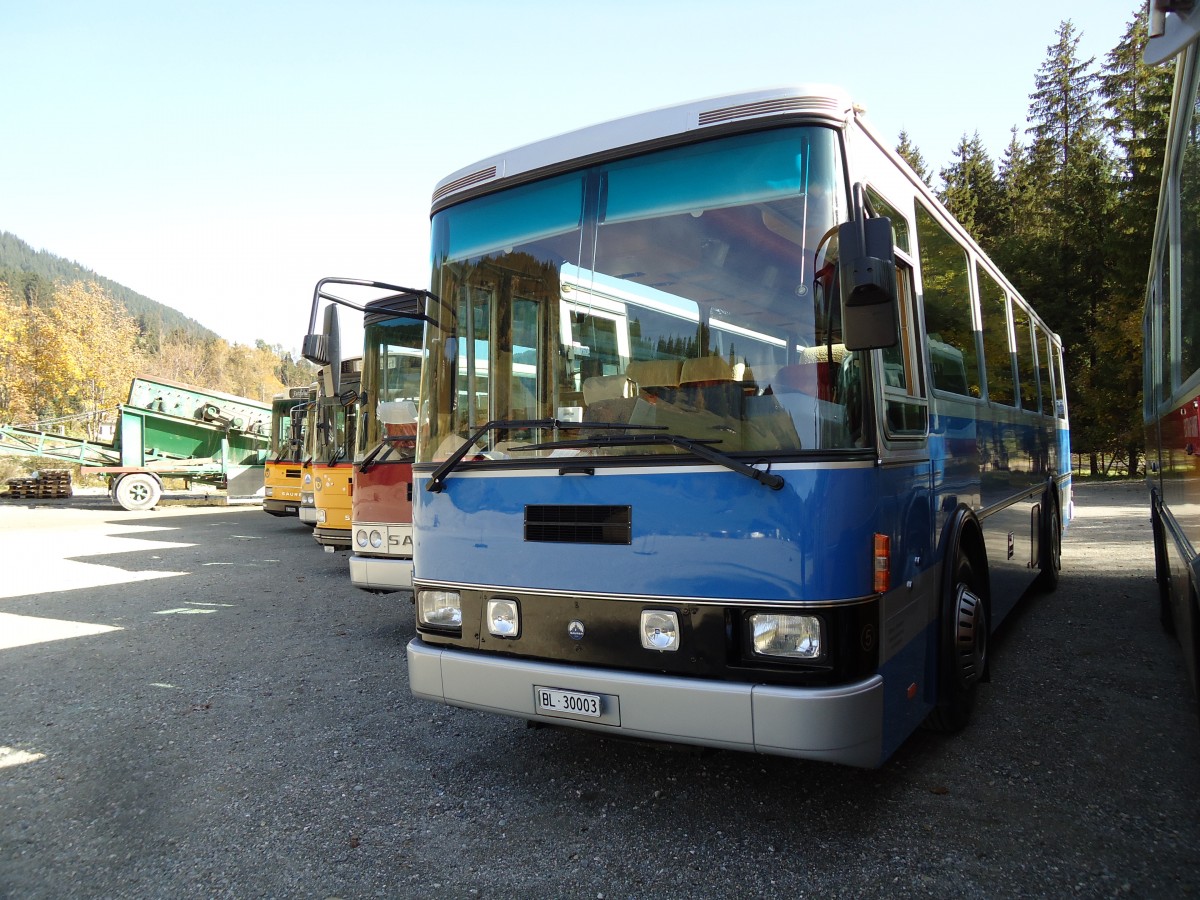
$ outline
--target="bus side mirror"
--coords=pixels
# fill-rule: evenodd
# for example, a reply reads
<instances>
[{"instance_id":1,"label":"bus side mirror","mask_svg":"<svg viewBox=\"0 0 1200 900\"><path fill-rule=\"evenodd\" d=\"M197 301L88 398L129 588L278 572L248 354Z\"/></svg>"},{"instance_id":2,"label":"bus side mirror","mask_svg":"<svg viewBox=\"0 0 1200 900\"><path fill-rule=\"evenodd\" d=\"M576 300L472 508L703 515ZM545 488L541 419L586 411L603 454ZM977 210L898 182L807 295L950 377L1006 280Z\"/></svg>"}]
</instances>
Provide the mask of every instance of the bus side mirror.
<instances>
[{"instance_id":1,"label":"bus side mirror","mask_svg":"<svg viewBox=\"0 0 1200 900\"><path fill-rule=\"evenodd\" d=\"M328 363L328 337L323 334L308 334L303 338L302 351L303 358L316 365L320 366Z\"/></svg>"},{"instance_id":2,"label":"bus side mirror","mask_svg":"<svg viewBox=\"0 0 1200 900\"><path fill-rule=\"evenodd\" d=\"M340 395L341 358L339 325L336 305L331 304L325 309L322 333L308 333L303 340L302 355L308 361L323 367L321 371L322 386L326 397L334 397Z\"/></svg>"},{"instance_id":3,"label":"bus side mirror","mask_svg":"<svg viewBox=\"0 0 1200 900\"><path fill-rule=\"evenodd\" d=\"M885 217L855 219L839 226L838 243L840 293L844 344L848 350L870 350L894 346L898 340L898 320L896 290L896 271L890 218Z\"/></svg>"}]
</instances>

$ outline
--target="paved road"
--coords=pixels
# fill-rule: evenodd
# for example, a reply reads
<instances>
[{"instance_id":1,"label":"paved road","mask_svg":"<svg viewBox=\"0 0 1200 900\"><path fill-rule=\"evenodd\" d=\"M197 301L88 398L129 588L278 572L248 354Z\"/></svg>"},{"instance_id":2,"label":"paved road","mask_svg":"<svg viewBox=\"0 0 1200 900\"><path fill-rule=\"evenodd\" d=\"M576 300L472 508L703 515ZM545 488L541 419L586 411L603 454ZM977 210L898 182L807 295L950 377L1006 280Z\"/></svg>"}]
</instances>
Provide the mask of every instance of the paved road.
<instances>
[{"instance_id":1,"label":"paved road","mask_svg":"<svg viewBox=\"0 0 1200 900\"><path fill-rule=\"evenodd\" d=\"M403 647L413 631L409 595L369 596L348 585L345 554L323 554L300 524L247 508L166 509L139 515L93 501L0 504L0 898L123 897L1044 897L1176 897L1200 894L1200 734L1176 646L1158 630L1148 518L1140 485L1084 486L1077 491L1078 515L1065 544L1063 583L1056 594L1031 596L994 642L993 671L968 731L950 738L920 732L881 770L868 772L772 757L686 751L606 739L415 701L408 692Z\"/></svg>"}]
</instances>

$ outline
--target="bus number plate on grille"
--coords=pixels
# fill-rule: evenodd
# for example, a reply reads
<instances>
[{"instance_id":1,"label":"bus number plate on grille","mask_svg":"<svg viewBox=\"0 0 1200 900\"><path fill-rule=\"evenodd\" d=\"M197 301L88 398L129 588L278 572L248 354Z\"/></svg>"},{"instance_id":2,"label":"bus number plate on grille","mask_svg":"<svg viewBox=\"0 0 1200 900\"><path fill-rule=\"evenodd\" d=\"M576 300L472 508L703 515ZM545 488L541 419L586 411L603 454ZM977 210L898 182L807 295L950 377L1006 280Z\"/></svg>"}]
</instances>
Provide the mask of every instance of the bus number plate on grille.
<instances>
[{"instance_id":1,"label":"bus number plate on grille","mask_svg":"<svg viewBox=\"0 0 1200 900\"><path fill-rule=\"evenodd\" d=\"M539 686L535 686L535 706L538 713L555 716L599 719L602 715L602 704L600 695Z\"/></svg>"}]
</instances>

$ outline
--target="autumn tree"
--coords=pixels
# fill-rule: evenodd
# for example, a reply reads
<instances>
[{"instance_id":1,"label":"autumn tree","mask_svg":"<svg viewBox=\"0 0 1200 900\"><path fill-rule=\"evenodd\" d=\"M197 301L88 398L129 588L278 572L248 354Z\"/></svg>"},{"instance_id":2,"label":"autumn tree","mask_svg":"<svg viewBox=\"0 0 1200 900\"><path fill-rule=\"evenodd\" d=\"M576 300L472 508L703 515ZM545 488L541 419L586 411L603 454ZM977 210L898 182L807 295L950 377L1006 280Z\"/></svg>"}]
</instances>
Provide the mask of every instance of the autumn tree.
<instances>
[{"instance_id":1,"label":"autumn tree","mask_svg":"<svg viewBox=\"0 0 1200 900\"><path fill-rule=\"evenodd\" d=\"M0 282L0 422L26 424L34 419L32 400L29 388L33 380L31 352L27 334L29 319L26 304L15 297L7 284Z\"/></svg>"},{"instance_id":2,"label":"autumn tree","mask_svg":"<svg viewBox=\"0 0 1200 900\"><path fill-rule=\"evenodd\" d=\"M33 308L27 334L32 353L32 369L35 377L36 411L40 418L75 415L84 416L86 435L95 440L106 409L110 411L126 399L131 381L140 364L137 323L95 282L76 282L55 286L51 305L45 310Z\"/></svg>"}]
</instances>

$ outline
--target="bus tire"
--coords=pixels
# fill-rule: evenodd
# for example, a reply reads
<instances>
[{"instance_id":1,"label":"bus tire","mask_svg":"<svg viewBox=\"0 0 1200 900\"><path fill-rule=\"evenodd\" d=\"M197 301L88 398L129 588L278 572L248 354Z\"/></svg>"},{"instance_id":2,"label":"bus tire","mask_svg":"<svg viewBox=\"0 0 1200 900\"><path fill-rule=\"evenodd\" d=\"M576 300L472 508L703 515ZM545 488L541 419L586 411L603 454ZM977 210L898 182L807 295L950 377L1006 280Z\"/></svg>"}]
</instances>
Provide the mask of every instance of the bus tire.
<instances>
[{"instance_id":1,"label":"bus tire","mask_svg":"<svg viewBox=\"0 0 1200 900\"><path fill-rule=\"evenodd\" d=\"M1156 503L1152 501L1152 510L1151 515L1153 544L1155 557L1155 576L1159 605L1159 618L1162 629L1168 635L1175 635L1176 630L1172 610L1171 594L1172 590L1169 560L1166 549L1165 530Z\"/></svg>"},{"instance_id":2,"label":"bus tire","mask_svg":"<svg viewBox=\"0 0 1200 900\"><path fill-rule=\"evenodd\" d=\"M131 473L122 476L117 482L113 491L115 499L124 509L132 511L143 511L153 509L161 497L161 487L155 476L144 473Z\"/></svg>"},{"instance_id":3,"label":"bus tire","mask_svg":"<svg viewBox=\"0 0 1200 900\"><path fill-rule=\"evenodd\" d=\"M1047 592L1056 590L1060 580L1062 535L1061 518L1058 506L1051 494L1047 493L1042 506L1050 512L1043 519L1042 533L1039 537L1039 563L1040 573L1037 580L1038 588Z\"/></svg>"},{"instance_id":4,"label":"bus tire","mask_svg":"<svg viewBox=\"0 0 1200 900\"><path fill-rule=\"evenodd\" d=\"M975 700L977 684L985 678L988 663L989 623L985 589L982 573L961 545L956 551L943 588L942 620L940 630L938 699L925 724L933 731L957 732L967 725Z\"/></svg>"}]
</instances>

